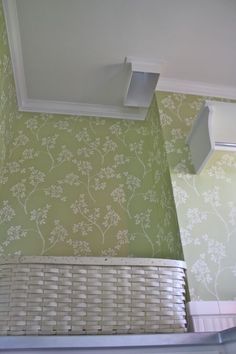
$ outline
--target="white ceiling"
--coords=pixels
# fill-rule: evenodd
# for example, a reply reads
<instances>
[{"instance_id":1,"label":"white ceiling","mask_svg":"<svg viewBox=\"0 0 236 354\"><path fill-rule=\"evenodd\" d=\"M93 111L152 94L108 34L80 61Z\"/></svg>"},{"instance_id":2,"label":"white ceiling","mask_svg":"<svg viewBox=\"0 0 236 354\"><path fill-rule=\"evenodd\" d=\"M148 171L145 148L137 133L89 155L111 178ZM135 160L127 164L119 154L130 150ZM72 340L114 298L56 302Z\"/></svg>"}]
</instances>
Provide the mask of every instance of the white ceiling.
<instances>
[{"instance_id":1,"label":"white ceiling","mask_svg":"<svg viewBox=\"0 0 236 354\"><path fill-rule=\"evenodd\" d=\"M131 56L145 61L164 62L157 89L236 98L236 0L31 0L4 0L4 6L16 81L18 101L21 109L76 114L99 115L143 119L146 110L138 108L129 108L122 106L127 86L128 74L128 65L123 63L126 56Z\"/></svg>"}]
</instances>

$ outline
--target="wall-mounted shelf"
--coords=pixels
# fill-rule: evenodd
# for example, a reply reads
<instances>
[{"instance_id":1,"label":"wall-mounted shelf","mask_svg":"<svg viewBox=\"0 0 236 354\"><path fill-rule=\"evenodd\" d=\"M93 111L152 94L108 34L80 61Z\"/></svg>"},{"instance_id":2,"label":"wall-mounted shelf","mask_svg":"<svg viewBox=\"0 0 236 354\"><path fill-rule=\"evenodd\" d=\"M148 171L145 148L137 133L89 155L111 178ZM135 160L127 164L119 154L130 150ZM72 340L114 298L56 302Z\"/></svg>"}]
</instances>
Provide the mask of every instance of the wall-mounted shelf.
<instances>
[{"instance_id":1,"label":"wall-mounted shelf","mask_svg":"<svg viewBox=\"0 0 236 354\"><path fill-rule=\"evenodd\" d=\"M193 126L192 130L187 139L187 143L189 146L192 158L192 162L196 173L200 173L213 153L213 152L217 150L236 151L236 103L230 103L215 101L206 101L200 111Z\"/></svg>"}]
</instances>

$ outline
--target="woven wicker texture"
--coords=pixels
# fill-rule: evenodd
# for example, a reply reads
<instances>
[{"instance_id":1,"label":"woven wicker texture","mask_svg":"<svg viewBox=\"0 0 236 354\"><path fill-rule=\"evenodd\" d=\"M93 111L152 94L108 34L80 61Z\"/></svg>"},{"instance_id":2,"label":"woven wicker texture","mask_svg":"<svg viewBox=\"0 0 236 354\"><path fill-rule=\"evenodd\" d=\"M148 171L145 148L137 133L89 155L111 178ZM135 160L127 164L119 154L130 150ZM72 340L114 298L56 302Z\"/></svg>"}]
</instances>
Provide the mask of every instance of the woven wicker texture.
<instances>
[{"instance_id":1,"label":"woven wicker texture","mask_svg":"<svg viewBox=\"0 0 236 354\"><path fill-rule=\"evenodd\" d=\"M88 258L87 264L73 264L70 259L70 264L60 264L60 258L65 262L65 257L59 257L55 263L52 257L45 257L45 263L42 262L42 257L24 257L24 261L17 259L8 259L0 265L0 335L7 335L101 334L176 332L182 332L186 330L184 289L185 285L185 270L178 265L182 262L176 262L177 267L172 266L175 261L171 261L171 266L151 265L127 265L127 259L119 265L108 264L104 265L95 265L95 259Z\"/></svg>"}]
</instances>

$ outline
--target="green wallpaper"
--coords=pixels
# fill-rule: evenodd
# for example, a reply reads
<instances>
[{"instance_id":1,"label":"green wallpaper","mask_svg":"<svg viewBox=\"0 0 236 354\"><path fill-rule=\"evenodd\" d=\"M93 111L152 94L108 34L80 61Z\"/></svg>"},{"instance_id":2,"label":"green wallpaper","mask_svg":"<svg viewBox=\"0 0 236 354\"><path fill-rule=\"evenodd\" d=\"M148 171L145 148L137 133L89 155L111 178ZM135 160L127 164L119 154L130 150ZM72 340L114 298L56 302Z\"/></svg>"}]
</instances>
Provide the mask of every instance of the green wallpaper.
<instances>
[{"instance_id":1,"label":"green wallpaper","mask_svg":"<svg viewBox=\"0 0 236 354\"><path fill-rule=\"evenodd\" d=\"M154 99L145 122L139 122L98 118L22 113L17 112L16 103L5 30L1 13L0 22L2 27L0 52L1 88L1 162L0 185L1 189L0 200L0 254L49 255L101 255L182 258L182 252L168 166L165 154L156 100Z\"/></svg>"},{"instance_id":2,"label":"green wallpaper","mask_svg":"<svg viewBox=\"0 0 236 354\"><path fill-rule=\"evenodd\" d=\"M152 102L146 121L140 122L69 116L20 113L17 109L13 80L2 10L0 5L0 194L0 254L51 255L98 255L182 258L182 253L171 184L172 180L184 254L188 269L188 276L191 298L205 300L218 299L229 300L236 299L235 283L236 273L236 190L234 186L236 179L236 155L228 153L217 154L208 167L198 176L193 174L188 150L185 141L204 98L180 94L158 93L157 97L165 143L164 147L156 100Z\"/></svg>"},{"instance_id":3,"label":"green wallpaper","mask_svg":"<svg viewBox=\"0 0 236 354\"><path fill-rule=\"evenodd\" d=\"M199 175L194 176L188 149L185 142L197 114L203 102L207 98L189 95L168 93L158 93L157 97L168 159L171 171L172 180L184 254L188 269L188 279L192 300L236 300L236 289L235 285L236 279L236 206L236 154L223 152L216 153L207 168Z\"/></svg>"},{"instance_id":4,"label":"green wallpaper","mask_svg":"<svg viewBox=\"0 0 236 354\"><path fill-rule=\"evenodd\" d=\"M236 154L218 152L204 171L198 176L193 174L189 152L185 141L204 97L169 93L158 93L157 97L165 143L165 150L156 101L152 102L146 121L140 122L69 116L22 113L17 111L14 85L3 16L0 8L0 186L0 254L51 255L98 255L182 258L182 253L171 184L172 180L184 254L187 264L191 300L236 299L235 283L236 273L236 190L234 186L236 179ZM168 162L171 173L170 181Z\"/></svg>"}]
</instances>

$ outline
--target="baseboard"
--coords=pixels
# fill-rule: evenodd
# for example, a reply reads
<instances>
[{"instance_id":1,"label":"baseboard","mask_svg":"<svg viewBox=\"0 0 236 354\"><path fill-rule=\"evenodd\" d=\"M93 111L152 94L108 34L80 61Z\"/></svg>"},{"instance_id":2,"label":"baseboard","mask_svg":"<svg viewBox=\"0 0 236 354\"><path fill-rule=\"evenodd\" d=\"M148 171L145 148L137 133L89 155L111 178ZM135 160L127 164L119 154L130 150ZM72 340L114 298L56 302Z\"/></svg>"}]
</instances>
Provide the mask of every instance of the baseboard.
<instances>
[{"instance_id":1,"label":"baseboard","mask_svg":"<svg viewBox=\"0 0 236 354\"><path fill-rule=\"evenodd\" d=\"M188 330L194 332L204 332L219 331L227 329L236 326L236 301L191 301L186 306L187 314Z\"/></svg>"}]
</instances>

